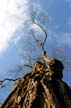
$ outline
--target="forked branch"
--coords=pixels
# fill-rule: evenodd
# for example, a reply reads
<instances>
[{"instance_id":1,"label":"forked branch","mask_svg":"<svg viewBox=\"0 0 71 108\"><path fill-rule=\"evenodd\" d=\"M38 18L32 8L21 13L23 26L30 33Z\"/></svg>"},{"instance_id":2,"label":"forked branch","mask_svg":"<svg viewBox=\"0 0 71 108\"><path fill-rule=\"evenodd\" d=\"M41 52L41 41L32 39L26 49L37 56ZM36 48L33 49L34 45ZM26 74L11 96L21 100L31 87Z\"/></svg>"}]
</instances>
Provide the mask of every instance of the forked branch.
<instances>
[{"instance_id":1,"label":"forked branch","mask_svg":"<svg viewBox=\"0 0 71 108\"><path fill-rule=\"evenodd\" d=\"M50 62L55 59L47 57L45 48L44 48L47 38L47 33L45 29L44 29L42 25L33 20L33 24L37 25L42 31L43 32L45 37L43 41L36 38L36 37L33 30L32 32L31 30L32 35L34 38L36 42L40 47L42 50L42 58L41 56L42 60L43 60L47 62Z\"/></svg>"}]
</instances>

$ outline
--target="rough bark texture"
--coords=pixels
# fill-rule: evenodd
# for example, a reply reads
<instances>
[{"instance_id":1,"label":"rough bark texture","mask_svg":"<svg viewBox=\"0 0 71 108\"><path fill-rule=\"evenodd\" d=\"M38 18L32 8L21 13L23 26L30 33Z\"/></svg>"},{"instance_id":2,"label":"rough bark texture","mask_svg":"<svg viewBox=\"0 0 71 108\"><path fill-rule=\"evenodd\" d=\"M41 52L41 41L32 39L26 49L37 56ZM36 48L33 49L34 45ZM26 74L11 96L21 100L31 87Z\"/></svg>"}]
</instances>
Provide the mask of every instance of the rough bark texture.
<instances>
[{"instance_id":1,"label":"rough bark texture","mask_svg":"<svg viewBox=\"0 0 71 108\"><path fill-rule=\"evenodd\" d=\"M62 74L63 64L59 61L55 59L53 62L48 65L38 61L36 62L32 70L28 73L22 78L16 82L13 86L13 89L11 93L5 101L1 107L2 108L71 108L71 91L67 84L63 81L62 80Z\"/></svg>"}]
</instances>

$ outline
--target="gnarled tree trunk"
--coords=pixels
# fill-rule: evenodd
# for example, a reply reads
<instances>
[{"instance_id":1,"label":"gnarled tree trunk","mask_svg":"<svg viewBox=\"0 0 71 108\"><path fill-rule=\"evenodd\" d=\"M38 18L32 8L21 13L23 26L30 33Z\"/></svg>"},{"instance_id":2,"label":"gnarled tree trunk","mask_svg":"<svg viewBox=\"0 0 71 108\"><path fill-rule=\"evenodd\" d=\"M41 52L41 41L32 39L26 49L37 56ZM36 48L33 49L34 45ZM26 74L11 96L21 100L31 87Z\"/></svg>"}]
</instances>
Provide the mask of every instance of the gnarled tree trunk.
<instances>
[{"instance_id":1,"label":"gnarled tree trunk","mask_svg":"<svg viewBox=\"0 0 71 108\"><path fill-rule=\"evenodd\" d=\"M67 84L66 83L62 81L62 72L58 71L59 70L62 64L61 63L60 67L59 66L60 62L55 60L54 64L53 62L52 64L50 68L48 68L48 65L41 62L36 62L35 65L32 70L28 73L22 78L15 83L17 84L14 84L13 89L11 93L5 101L1 107L2 108L71 108L71 91ZM52 71L51 69L52 65L53 65L53 66L55 70L56 71ZM57 69L57 65L59 68L58 70ZM54 65L55 62L55 67ZM58 62L58 65L57 64Z\"/></svg>"}]
</instances>

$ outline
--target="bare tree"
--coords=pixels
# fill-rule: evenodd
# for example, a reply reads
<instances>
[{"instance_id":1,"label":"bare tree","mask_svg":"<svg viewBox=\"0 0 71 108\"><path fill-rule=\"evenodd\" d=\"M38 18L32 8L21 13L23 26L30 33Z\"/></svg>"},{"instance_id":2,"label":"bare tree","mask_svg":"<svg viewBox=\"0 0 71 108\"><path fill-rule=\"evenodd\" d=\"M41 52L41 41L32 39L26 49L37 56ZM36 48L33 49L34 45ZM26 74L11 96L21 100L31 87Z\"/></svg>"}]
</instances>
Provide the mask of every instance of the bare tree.
<instances>
[{"instance_id":1,"label":"bare tree","mask_svg":"<svg viewBox=\"0 0 71 108\"><path fill-rule=\"evenodd\" d=\"M14 70L11 70L12 73L12 71L17 72L19 72L25 68L23 67L31 68L31 69L33 68L33 64L38 60L43 61L43 62L48 60L45 59L47 58L46 55L45 45L47 38L47 33L45 27L45 25L47 21L47 17L48 17L46 12L41 10L42 9L37 8L34 10L33 8L33 11L28 15L30 16L28 20L25 20L25 22L26 26L24 27L28 27L27 29L29 37L30 35L30 39L29 41L27 37L27 43L25 48L29 48L28 47L30 44L30 48L27 52L29 52L33 46L33 49L37 49L41 51L40 55L39 56L40 57L35 56L37 57L32 56L34 55L32 54L27 53L27 56L25 56L23 52L25 50L23 49L21 54L22 60L22 61L26 61L28 61L24 63L24 62L23 63L18 65ZM20 80L20 76L19 78L8 78L0 79L0 88L6 87L6 81L10 82L14 82ZM34 50L31 51L34 53ZM40 37L41 39L38 38ZM37 50L36 53L37 55ZM32 40L32 44L31 42Z\"/></svg>"},{"instance_id":2,"label":"bare tree","mask_svg":"<svg viewBox=\"0 0 71 108\"><path fill-rule=\"evenodd\" d=\"M25 60L27 62L23 62L18 66L19 67L15 70L19 72L25 68L23 67L28 67L32 69L24 76L25 77L13 79L7 78L0 80L0 84L1 88L7 86L3 83L6 81L15 82L13 86L12 92L11 93L6 100L2 105L2 108L4 107L8 108L12 107L23 108L32 108L36 106L36 108L40 106L42 107L40 108L52 108L63 108L66 104L66 108L70 108L71 106L71 97L70 99L69 94L71 95L69 87L62 81L62 72L63 68L64 68L62 63L58 60L54 59L53 57L49 58L48 56L48 52L46 52L45 45L48 37L47 34L46 26L47 18L48 17L46 12L44 11L42 11L37 8L34 9L34 7L33 7L33 11L30 13L29 18L26 22L27 28L28 26L27 30L29 31L28 34L30 37L29 41L28 39L27 42L26 47L28 47L28 42L31 43L31 47L34 45L33 49L34 48L36 47L36 49L40 50L40 52L39 56L35 56L33 53L29 53L30 51L30 49L28 49L28 52L25 56L23 52L25 50L23 49L21 54L22 60L23 61ZM63 99L63 107L61 104L61 98ZM56 92L55 92L56 90L58 94L57 88L59 90L59 94L57 95ZM51 68L46 64L48 63L52 63L50 64ZM61 97L59 97L58 96L59 95L61 95ZM40 104L35 104L37 103L35 102L39 103ZM34 52L34 50L31 51ZM38 53L37 50L36 53ZM69 92L67 91L68 89L69 91ZM58 84L58 88L57 86ZM67 104L66 102L67 100ZM30 41L31 39L31 42ZM53 53L54 55L54 52Z\"/></svg>"}]
</instances>

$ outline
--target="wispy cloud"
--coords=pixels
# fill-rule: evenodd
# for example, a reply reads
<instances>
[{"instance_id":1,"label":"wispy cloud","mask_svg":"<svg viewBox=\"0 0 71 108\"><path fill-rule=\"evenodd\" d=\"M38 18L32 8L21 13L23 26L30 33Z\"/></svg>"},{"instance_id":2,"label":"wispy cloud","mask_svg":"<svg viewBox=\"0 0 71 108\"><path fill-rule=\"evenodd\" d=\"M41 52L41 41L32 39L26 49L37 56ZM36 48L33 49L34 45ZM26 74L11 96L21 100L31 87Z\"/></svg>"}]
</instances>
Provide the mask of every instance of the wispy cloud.
<instances>
[{"instance_id":1,"label":"wispy cloud","mask_svg":"<svg viewBox=\"0 0 71 108\"><path fill-rule=\"evenodd\" d=\"M66 32L68 33L63 33L62 36L61 40L60 38L62 44L66 44L67 46L71 47L71 32Z\"/></svg>"},{"instance_id":2,"label":"wispy cloud","mask_svg":"<svg viewBox=\"0 0 71 108\"><path fill-rule=\"evenodd\" d=\"M70 47L71 47L71 32L55 32L52 30L48 30L48 41L52 43L53 41L55 45L56 42L56 47L60 47L58 46L63 47L64 45ZM53 46L52 45L52 47L53 47Z\"/></svg>"},{"instance_id":3,"label":"wispy cloud","mask_svg":"<svg viewBox=\"0 0 71 108\"><path fill-rule=\"evenodd\" d=\"M4 51L7 47L9 42L13 36L13 34L24 21L24 19L27 19L28 17L27 11L28 7L29 0L0 0L0 53Z\"/></svg>"}]
</instances>

